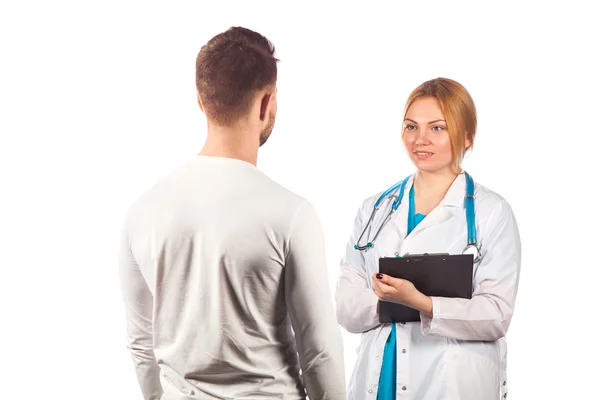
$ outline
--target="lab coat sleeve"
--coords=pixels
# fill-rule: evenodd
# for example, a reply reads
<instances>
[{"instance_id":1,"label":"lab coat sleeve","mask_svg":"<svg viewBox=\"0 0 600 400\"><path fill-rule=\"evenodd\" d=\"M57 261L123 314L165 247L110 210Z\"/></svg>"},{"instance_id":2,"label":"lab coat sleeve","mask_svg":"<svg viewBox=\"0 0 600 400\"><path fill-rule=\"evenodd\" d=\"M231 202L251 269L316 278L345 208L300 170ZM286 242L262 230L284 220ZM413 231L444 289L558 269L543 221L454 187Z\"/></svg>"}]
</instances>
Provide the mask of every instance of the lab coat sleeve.
<instances>
[{"instance_id":1,"label":"lab coat sleeve","mask_svg":"<svg viewBox=\"0 0 600 400\"><path fill-rule=\"evenodd\" d=\"M340 273L336 288L336 315L339 324L350 333L362 333L380 325L379 318L377 311L378 298L370 287L369 281L370 277L366 271L364 252L353 249L364 226L361 216L361 210L359 210L355 218L354 229L346 247L346 252L341 262Z\"/></svg>"},{"instance_id":2,"label":"lab coat sleeve","mask_svg":"<svg viewBox=\"0 0 600 400\"><path fill-rule=\"evenodd\" d=\"M119 259L119 267L122 296L124 303L125 309L127 340L127 347L132 357L139 385L145 400L160 400L163 392L159 378L159 368L154 356L153 345L152 311L153 307L153 297L131 252L130 242L125 227L121 234L121 239Z\"/></svg>"},{"instance_id":3,"label":"lab coat sleeve","mask_svg":"<svg viewBox=\"0 0 600 400\"><path fill-rule=\"evenodd\" d=\"M319 219L311 204L305 201L297 211L293 221L289 239L284 272L284 280L285 300L292 326L294 331L303 380L310 399L341 400L346 398L345 383L345 372L341 332L335 318L333 303L327 272L324 237Z\"/></svg>"},{"instance_id":4,"label":"lab coat sleeve","mask_svg":"<svg viewBox=\"0 0 600 400\"><path fill-rule=\"evenodd\" d=\"M421 329L424 334L437 335L460 340L495 341L506 335L513 314L520 273L521 255L521 243L517 224L511 208L505 200L501 200L483 223L482 240L482 258L474 277L474 291L471 299L432 297L433 309L433 319L421 313Z\"/></svg>"}]
</instances>

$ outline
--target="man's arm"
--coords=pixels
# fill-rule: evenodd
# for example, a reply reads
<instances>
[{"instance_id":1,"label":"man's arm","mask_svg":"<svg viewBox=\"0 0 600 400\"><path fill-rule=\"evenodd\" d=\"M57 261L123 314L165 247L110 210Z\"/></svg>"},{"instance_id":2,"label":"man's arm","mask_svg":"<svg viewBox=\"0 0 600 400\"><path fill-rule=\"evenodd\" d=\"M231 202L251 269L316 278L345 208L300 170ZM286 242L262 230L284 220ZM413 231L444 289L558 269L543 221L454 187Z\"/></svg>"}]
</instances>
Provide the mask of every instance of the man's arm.
<instances>
[{"instance_id":1,"label":"man's arm","mask_svg":"<svg viewBox=\"0 0 600 400\"><path fill-rule=\"evenodd\" d=\"M125 309L128 350L130 351L135 367L137 378L145 400L160 400L163 391L159 379L159 369L154 356L153 348L152 323L153 297L131 252L130 241L125 227L121 233L119 259L119 265L122 293Z\"/></svg>"},{"instance_id":2,"label":"man's arm","mask_svg":"<svg viewBox=\"0 0 600 400\"><path fill-rule=\"evenodd\" d=\"M341 400L346 398L342 338L336 319L327 271L324 238L320 222L316 213L310 203L306 202L298 208L293 222L289 239L289 245L285 268L285 300L295 334L304 383L310 399L331 400Z\"/></svg>"}]
</instances>

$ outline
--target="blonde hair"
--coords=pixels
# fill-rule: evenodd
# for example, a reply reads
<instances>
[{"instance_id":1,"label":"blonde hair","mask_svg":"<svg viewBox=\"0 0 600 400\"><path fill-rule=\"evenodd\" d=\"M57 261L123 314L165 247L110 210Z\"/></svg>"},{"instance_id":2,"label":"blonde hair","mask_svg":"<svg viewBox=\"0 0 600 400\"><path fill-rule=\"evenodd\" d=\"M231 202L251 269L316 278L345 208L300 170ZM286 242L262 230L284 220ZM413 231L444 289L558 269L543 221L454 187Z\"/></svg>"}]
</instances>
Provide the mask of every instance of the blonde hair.
<instances>
[{"instance_id":1,"label":"blonde hair","mask_svg":"<svg viewBox=\"0 0 600 400\"><path fill-rule=\"evenodd\" d=\"M453 157L453 167L456 173L461 172L461 166L465 153L473 147L477 125L477 116L475 104L469 92L460 84L453 80L445 78L436 78L423 83L413 90L409 96L405 106L403 120L405 119L408 110L415 100L425 97L433 97L437 99L439 103L446 122L451 144ZM465 149L465 144L468 138L469 146Z\"/></svg>"}]
</instances>

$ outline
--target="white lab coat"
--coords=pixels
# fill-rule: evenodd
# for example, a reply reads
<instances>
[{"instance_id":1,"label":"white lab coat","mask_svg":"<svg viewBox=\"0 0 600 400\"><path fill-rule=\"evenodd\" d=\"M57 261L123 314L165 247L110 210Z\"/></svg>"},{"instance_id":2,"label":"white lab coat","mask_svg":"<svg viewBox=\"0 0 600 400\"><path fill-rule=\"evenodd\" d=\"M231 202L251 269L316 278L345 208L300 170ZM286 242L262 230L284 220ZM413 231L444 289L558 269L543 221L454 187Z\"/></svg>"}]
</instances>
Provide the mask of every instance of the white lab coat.
<instances>
[{"instance_id":1,"label":"white lab coat","mask_svg":"<svg viewBox=\"0 0 600 400\"><path fill-rule=\"evenodd\" d=\"M521 247L518 227L510 205L499 195L476 183L475 188L475 204L478 241L482 247L482 258L474 267L472 299L446 298L433 297L433 320L422 314L420 322L397 323L397 399L432 400L493 400L506 398L508 386L506 380L507 348L505 338L513 313L520 271ZM391 324L380 324L376 310L378 299L371 288L371 275L378 272L378 257L410 253L440 253L461 254L467 243L467 228L464 200L466 182L464 174L460 174L451 186L442 202L406 238L409 192L413 179L408 182L401 205L381 232L372 249L364 252L353 249L380 193L365 200L356 217L354 229L348 244L336 290L336 308L338 321L348 332L361 333L357 359L348 387L348 400L376 399L385 343L391 331ZM390 203L385 201L377 213L373 226L377 227L389 210Z\"/></svg>"}]
</instances>

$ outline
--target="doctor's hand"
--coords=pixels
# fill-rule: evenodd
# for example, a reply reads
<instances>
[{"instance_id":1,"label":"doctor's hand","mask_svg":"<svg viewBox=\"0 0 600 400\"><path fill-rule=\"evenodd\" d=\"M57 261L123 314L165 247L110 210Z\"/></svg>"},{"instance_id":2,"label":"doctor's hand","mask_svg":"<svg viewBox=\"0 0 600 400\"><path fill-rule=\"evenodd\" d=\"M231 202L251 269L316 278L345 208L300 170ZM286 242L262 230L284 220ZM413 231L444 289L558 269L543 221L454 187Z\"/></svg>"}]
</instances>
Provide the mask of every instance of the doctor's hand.
<instances>
[{"instance_id":1,"label":"doctor's hand","mask_svg":"<svg viewBox=\"0 0 600 400\"><path fill-rule=\"evenodd\" d=\"M402 304L417 310L425 314L432 318L433 304L431 298L425 295L416 289L412 282L404 279L396 278L383 274L372 274L372 284L373 290L379 299L383 301L392 302Z\"/></svg>"}]
</instances>

